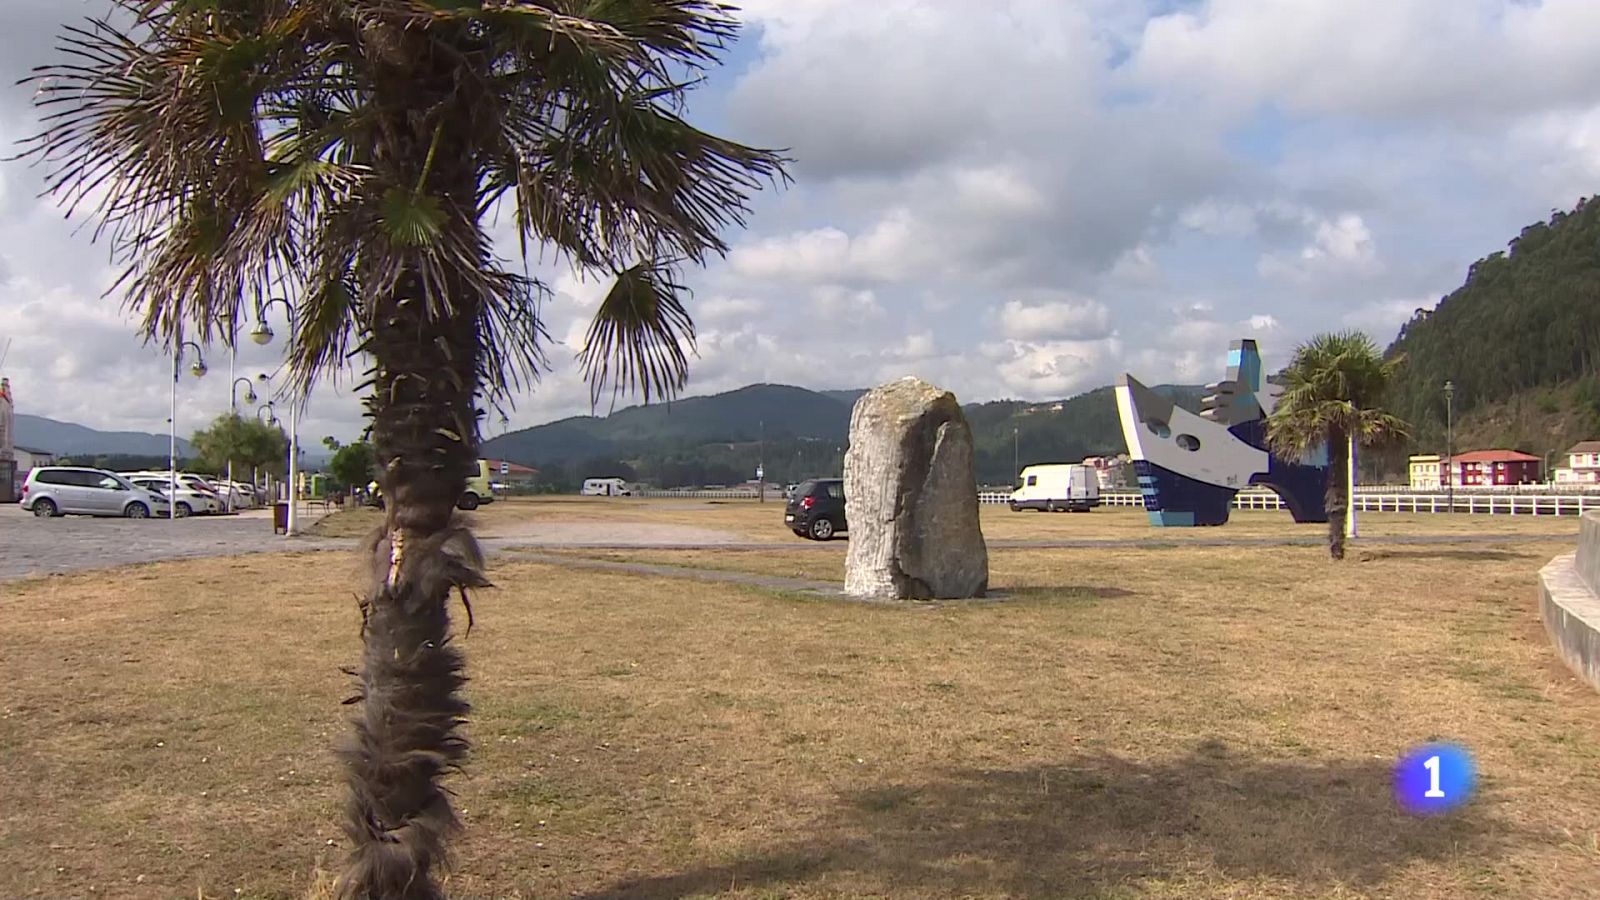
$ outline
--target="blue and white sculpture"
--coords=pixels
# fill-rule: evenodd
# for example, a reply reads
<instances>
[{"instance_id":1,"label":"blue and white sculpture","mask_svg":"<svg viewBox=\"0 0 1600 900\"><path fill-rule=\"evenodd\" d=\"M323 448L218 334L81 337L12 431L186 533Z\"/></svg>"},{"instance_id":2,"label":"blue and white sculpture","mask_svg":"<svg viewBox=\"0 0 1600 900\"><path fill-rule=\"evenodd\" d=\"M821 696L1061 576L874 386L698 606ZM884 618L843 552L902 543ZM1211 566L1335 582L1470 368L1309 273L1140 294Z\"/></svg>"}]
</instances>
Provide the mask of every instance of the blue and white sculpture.
<instances>
[{"instance_id":1,"label":"blue and white sculpture","mask_svg":"<svg viewBox=\"0 0 1600 900\"><path fill-rule=\"evenodd\" d=\"M1125 374L1119 378L1115 390L1122 427L1152 525L1183 527L1226 524L1234 496L1247 485L1264 485L1281 496L1296 522L1327 522L1324 492L1328 463L1326 447L1318 447L1299 460L1287 460L1266 449L1266 422L1283 387L1264 382L1256 341L1248 339L1232 342L1226 380L1208 386L1200 414L1189 412Z\"/></svg>"}]
</instances>

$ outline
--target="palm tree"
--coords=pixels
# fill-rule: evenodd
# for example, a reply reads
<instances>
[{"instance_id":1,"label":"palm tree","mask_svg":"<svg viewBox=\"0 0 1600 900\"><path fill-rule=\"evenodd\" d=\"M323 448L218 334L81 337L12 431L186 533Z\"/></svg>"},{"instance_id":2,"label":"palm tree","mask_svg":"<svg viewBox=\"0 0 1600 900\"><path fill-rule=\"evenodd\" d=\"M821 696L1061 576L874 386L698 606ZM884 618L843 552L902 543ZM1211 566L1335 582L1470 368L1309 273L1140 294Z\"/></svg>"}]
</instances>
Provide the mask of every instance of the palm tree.
<instances>
[{"instance_id":1,"label":"palm tree","mask_svg":"<svg viewBox=\"0 0 1600 900\"><path fill-rule=\"evenodd\" d=\"M1320 334L1297 347L1292 361L1280 377L1284 389L1268 421L1268 442L1277 453L1295 459L1324 444L1329 457L1326 496L1329 524L1328 537L1330 554L1334 560L1344 559L1347 501L1351 487L1349 472L1350 451L1355 447L1383 447L1407 438L1408 425L1379 407L1404 358L1384 359L1372 339L1362 332Z\"/></svg>"},{"instance_id":2,"label":"palm tree","mask_svg":"<svg viewBox=\"0 0 1600 900\"><path fill-rule=\"evenodd\" d=\"M681 390L694 334L678 269L726 251L721 231L744 223L754 191L786 177L781 156L698 131L680 116L684 95L738 31L730 7L713 0L109 0L108 13L62 33L59 61L34 73L43 126L23 152L47 167L48 187L68 209L90 206L123 271L116 288L141 315L146 340L231 339L223 324L260 311L275 293L297 298L289 354L294 396L359 359L368 363L366 408L387 508L385 522L366 544L373 581L362 602L364 649L353 740L341 751L350 785L344 827L353 847L339 886L343 898L435 898L447 839L459 824L440 779L464 763L464 660L452 641L449 599L486 585L480 551L453 509L475 464L481 406L500 406L544 368L543 284L528 274L527 260L544 255L614 279L578 357L596 403L604 391L642 393L646 403ZM496 257L488 227L502 213L515 225L523 262L519 273Z\"/></svg>"}]
</instances>

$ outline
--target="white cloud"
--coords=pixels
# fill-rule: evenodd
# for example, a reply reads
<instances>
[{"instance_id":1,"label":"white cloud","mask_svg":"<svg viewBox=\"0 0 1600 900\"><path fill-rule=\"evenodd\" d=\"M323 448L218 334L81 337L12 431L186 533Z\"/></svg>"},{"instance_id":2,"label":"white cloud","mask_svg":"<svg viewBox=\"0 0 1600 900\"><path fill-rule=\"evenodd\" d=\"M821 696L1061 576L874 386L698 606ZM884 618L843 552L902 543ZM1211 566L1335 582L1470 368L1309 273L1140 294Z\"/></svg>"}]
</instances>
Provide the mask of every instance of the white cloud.
<instances>
[{"instance_id":1,"label":"white cloud","mask_svg":"<svg viewBox=\"0 0 1600 900\"><path fill-rule=\"evenodd\" d=\"M1007 338L1020 341L1097 340L1109 335L1112 327L1110 310L1103 304L1092 299L1075 298L1028 303L1013 299L1005 303L1000 312L1000 333Z\"/></svg>"},{"instance_id":2,"label":"white cloud","mask_svg":"<svg viewBox=\"0 0 1600 900\"><path fill-rule=\"evenodd\" d=\"M1353 213L1344 213L1332 218L1315 221L1310 241L1292 258L1281 254L1264 254L1258 264L1258 270L1264 278L1302 282L1333 273L1356 275L1372 275L1382 269L1373 235L1361 216Z\"/></svg>"},{"instance_id":3,"label":"white cloud","mask_svg":"<svg viewBox=\"0 0 1600 900\"><path fill-rule=\"evenodd\" d=\"M1586 0L1545 0L1541 4L1474 0L1209 0L1150 20L1133 65L1139 84L1210 102L1250 107L1270 101L1296 113L1357 116L1409 122L1421 119L1488 122L1534 109L1592 103L1600 62L1594 51L1600 31L1600 6Z\"/></svg>"}]
</instances>

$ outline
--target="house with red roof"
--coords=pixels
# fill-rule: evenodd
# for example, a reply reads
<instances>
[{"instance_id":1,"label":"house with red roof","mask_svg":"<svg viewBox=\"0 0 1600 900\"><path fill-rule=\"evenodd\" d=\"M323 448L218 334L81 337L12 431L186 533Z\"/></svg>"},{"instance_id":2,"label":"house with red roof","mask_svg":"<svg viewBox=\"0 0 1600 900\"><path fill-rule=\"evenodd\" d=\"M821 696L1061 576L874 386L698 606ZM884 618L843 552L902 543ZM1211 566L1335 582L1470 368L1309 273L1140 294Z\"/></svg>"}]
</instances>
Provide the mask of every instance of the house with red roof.
<instances>
[{"instance_id":1,"label":"house with red roof","mask_svg":"<svg viewBox=\"0 0 1600 900\"><path fill-rule=\"evenodd\" d=\"M1540 483L1542 479L1542 458L1514 450L1490 449L1461 453L1450 459L1448 468L1456 486L1464 487L1509 486Z\"/></svg>"}]
</instances>

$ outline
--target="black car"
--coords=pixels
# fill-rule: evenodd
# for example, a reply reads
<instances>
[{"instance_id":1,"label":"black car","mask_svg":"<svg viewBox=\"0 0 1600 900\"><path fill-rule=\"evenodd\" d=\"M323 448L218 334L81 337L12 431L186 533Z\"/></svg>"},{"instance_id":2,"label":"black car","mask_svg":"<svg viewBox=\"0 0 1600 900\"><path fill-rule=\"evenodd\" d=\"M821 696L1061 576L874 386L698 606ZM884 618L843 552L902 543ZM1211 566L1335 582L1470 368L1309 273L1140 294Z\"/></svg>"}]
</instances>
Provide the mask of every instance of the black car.
<instances>
[{"instance_id":1,"label":"black car","mask_svg":"<svg viewBox=\"0 0 1600 900\"><path fill-rule=\"evenodd\" d=\"M842 479L814 479L801 482L791 493L785 507L785 523L796 535L820 541L830 540L838 533L848 531L845 515L845 499Z\"/></svg>"}]
</instances>

